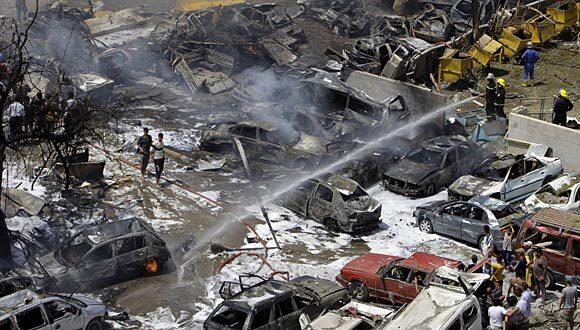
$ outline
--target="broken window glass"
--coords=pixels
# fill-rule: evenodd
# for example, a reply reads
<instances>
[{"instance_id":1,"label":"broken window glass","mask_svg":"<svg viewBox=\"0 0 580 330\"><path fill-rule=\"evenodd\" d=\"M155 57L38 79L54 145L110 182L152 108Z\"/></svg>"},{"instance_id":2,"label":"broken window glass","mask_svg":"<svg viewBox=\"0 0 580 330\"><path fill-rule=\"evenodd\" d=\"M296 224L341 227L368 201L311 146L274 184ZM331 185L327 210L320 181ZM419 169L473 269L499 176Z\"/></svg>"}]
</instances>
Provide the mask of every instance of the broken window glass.
<instances>
[{"instance_id":1,"label":"broken window glass","mask_svg":"<svg viewBox=\"0 0 580 330\"><path fill-rule=\"evenodd\" d=\"M309 306L313 303L313 298L307 295L303 294L298 294L295 297L294 296L297 307L297 309L300 310Z\"/></svg>"},{"instance_id":2,"label":"broken window glass","mask_svg":"<svg viewBox=\"0 0 580 330\"><path fill-rule=\"evenodd\" d=\"M256 313L252 321L251 328L252 329L256 329L263 326L267 325L270 321L270 315L271 309L269 308L264 310L263 310Z\"/></svg>"},{"instance_id":3,"label":"broken window glass","mask_svg":"<svg viewBox=\"0 0 580 330\"><path fill-rule=\"evenodd\" d=\"M46 324L46 322L43 316L42 311L40 306L21 312L16 315L16 318L19 329L24 330L30 330L38 328Z\"/></svg>"},{"instance_id":4,"label":"broken window glass","mask_svg":"<svg viewBox=\"0 0 580 330\"><path fill-rule=\"evenodd\" d=\"M463 204L455 204L444 208L443 213L456 216L463 217L467 217L469 209L467 205Z\"/></svg>"},{"instance_id":5,"label":"broken window glass","mask_svg":"<svg viewBox=\"0 0 580 330\"><path fill-rule=\"evenodd\" d=\"M540 168L543 166L541 162L536 159L527 159L529 160L525 160L525 174L527 174Z\"/></svg>"},{"instance_id":6,"label":"broken window glass","mask_svg":"<svg viewBox=\"0 0 580 330\"><path fill-rule=\"evenodd\" d=\"M284 317L293 313L296 309L296 307L294 301L292 297L289 297L281 301L276 304L275 313L275 318L278 319Z\"/></svg>"},{"instance_id":7,"label":"broken window glass","mask_svg":"<svg viewBox=\"0 0 580 330\"><path fill-rule=\"evenodd\" d=\"M573 244L571 254L573 258L577 258L580 259L580 241L578 240L572 240Z\"/></svg>"},{"instance_id":8,"label":"broken window glass","mask_svg":"<svg viewBox=\"0 0 580 330\"><path fill-rule=\"evenodd\" d=\"M110 243L100 247L95 250L88 255L86 261L87 259L88 264L91 264L103 261L104 260L112 258L112 251Z\"/></svg>"},{"instance_id":9,"label":"broken window glass","mask_svg":"<svg viewBox=\"0 0 580 330\"><path fill-rule=\"evenodd\" d=\"M446 329L449 330L460 330L462 329L461 324L461 319L457 319Z\"/></svg>"},{"instance_id":10,"label":"broken window glass","mask_svg":"<svg viewBox=\"0 0 580 330\"><path fill-rule=\"evenodd\" d=\"M231 329L239 329L241 330L243 326L248 315L246 312L226 306L222 306L214 315L211 319L212 321Z\"/></svg>"},{"instance_id":11,"label":"broken window glass","mask_svg":"<svg viewBox=\"0 0 580 330\"><path fill-rule=\"evenodd\" d=\"M230 133L232 134L251 139L255 139L256 137L256 129L255 127L241 126L235 126L230 129Z\"/></svg>"},{"instance_id":12,"label":"broken window glass","mask_svg":"<svg viewBox=\"0 0 580 330\"><path fill-rule=\"evenodd\" d=\"M76 314L76 308L69 304L62 301L54 300L56 301L49 302L44 304L46 310L49 318L50 323L55 323L53 322L67 316L71 316Z\"/></svg>"},{"instance_id":13,"label":"broken window glass","mask_svg":"<svg viewBox=\"0 0 580 330\"><path fill-rule=\"evenodd\" d=\"M468 214L468 218L471 219L482 221L487 220L487 217L484 210L480 208L475 206L471 206Z\"/></svg>"},{"instance_id":14,"label":"broken window glass","mask_svg":"<svg viewBox=\"0 0 580 330\"><path fill-rule=\"evenodd\" d=\"M468 309L463 312L462 315L464 326L466 329L470 327L475 321L477 318L477 308L473 305L471 305Z\"/></svg>"},{"instance_id":15,"label":"broken window glass","mask_svg":"<svg viewBox=\"0 0 580 330\"><path fill-rule=\"evenodd\" d=\"M140 249L144 247L145 245L144 237L140 236L138 237L133 237L125 239L120 241L120 245L121 245L117 252L117 255L121 255Z\"/></svg>"},{"instance_id":16,"label":"broken window glass","mask_svg":"<svg viewBox=\"0 0 580 330\"><path fill-rule=\"evenodd\" d=\"M7 319L0 321L0 330L10 330L15 329L12 324L11 320L10 319Z\"/></svg>"},{"instance_id":17,"label":"broken window glass","mask_svg":"<svg viewBox=\"0 0 580 330\"><path fill-rule=\"evenodd\" d=\"M526 232L524 241L530 241L534 244L544 243L551 242L551 244L545 248L547 249L563 253L565 253L567 246L568 238L566 237L558 236L550 234L540 231L535 228L529 228Z\"/></svg>"},{"instance_id":18,"label":"broken window glass","mask_svg":"<svg viewBox=\"0 0 580 330\"><path fill-rule=\"evenodd\" d=\"M318 198L328 202L332 202L333 197L333 193L331 189L325 186L321 185L320 185L317 191L315 196Z\"/></svg>"},{"instance_id":19,"label":"broken window glass","mask_svg":"<svg viewBox=\"0 0 580 330\"><path fill-rule=\"evenodd\" d=\"M279 145L280 143L275 135L265 130L261 129L260 130L260 140L263 142Z\"/></svg>"},{"instance_id":20,"label":"broken window glass","mask_svg":"<svg viewBox=\"0 0 580 330\"><path fill-rule=\"evenodd\" d=\"M61 254L64 260L65 261L72 265L76 264L86 253L90 251L91 247L92 246L85 241L83 241L77 244L71 244L65 247L61 250Z\"/></svg>"},{"instance_id":21,"label":"broken window glass","mask_svg":"<svg viewBox=\"0 0 580 330\"><path fill-rule=\"evenodd\" d=\"M410 269L409 269L402 267L394 267L389 273L389 277L396 280L404 282L406 282L408 277L410 273Z\"/></svg>"},{"instance_id":22,"label":"broken window glass","mask_svg":"<svg viewBox=\"0 0 580 330\"><path fill-rule=\"evenodd\" d=\"M443 158L443 154L439 152L434 151L420 148L411 152L407 157L410 160L417 163L429 165L434 166L440 166L442 162Z\"/></svg>"},{"instance_id":23,"label":"broken window glass","mask_svg":"<svg viewBox=\"0 0 580 330\"><path fill-rule=\"evenodd\" d=\"M445 163L445 167L448 167L453 165L457 163L457 156L455 151L453 150L447 154L447 155Z\"/></svg>"}]
</instances>

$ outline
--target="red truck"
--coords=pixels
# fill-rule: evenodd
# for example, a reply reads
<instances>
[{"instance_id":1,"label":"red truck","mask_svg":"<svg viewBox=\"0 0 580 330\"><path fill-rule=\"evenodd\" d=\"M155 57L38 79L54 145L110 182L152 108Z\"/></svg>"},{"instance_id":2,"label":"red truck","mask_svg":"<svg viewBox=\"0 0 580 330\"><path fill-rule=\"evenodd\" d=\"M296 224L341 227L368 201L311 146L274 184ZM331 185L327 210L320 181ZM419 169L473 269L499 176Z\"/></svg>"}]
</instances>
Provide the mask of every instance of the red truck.
<instances>
[{"instance_id":1,"label":"red truck","mask_svg":"<svg viewBox=\"0 0 580 330\"><path fill-rule=\"evenodd\" d=\"M367 301L371 298L378 300L385 300L395 304L404 304L413 300L423 288L423 281L429 273L442 266L446 266L456 269L460 268L464 265L459 261L449 259L426 253L418 252L408 258L372 253L366 254L351 261L342 268L336 279L342 286L346 287L354 298L363 301Z\"/></svg>"},{"instance_id":2,"label":"red truck","mask_svg":"<svg viewBox=\"0 0 580 330\"><path fill-rule=\"evenodd\" d=\"M580 285L580 214L568 211L551 208L541 209L529 217L523 222L518 235L516 245L518 248L523 246L526 241L530 241L534 245L543 246L543 251L548 263L548 269L546 281L546 287L553 287L557 284L565 284L565 280L566 276L571 276L575 285Z\"/></svg>"}]
</instances>

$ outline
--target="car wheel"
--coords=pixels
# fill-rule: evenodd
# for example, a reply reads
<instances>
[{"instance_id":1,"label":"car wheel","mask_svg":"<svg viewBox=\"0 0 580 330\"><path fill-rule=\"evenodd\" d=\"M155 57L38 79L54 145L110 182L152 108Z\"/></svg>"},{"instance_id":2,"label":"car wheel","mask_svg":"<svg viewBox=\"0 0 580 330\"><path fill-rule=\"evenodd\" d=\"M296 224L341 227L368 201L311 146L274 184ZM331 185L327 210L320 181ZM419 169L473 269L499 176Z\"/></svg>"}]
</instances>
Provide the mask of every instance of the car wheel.
<instances>
[{"instance_id":1,"label":"car wheel","mask_svg":"<svg viewBox=\"0 0 580 330\"><path fill-rule=\"evenodd\" d=\"M545 285L546 289L552 289L554 288L556 283L555 280L554 276L552 272L548 270L546 276L545 281Z\"/></svg>"},{"instance_id":2,"label":"car wheel","mask_svg":"<svg viewBox=\"0 0 580 330\"><path fill-rule=\"evenodd\" d=\"M94 319L89 323L85 329L88 330L100 330L102 329L102 325L99 319Z\"/></svg>"},{"instance_id":3,"label":"car wheel","mask_svg":"<svg viewBox=\"0 0 580 330\"><path fill-rule=\"evenodd\" d=\"M333 232L339 232L340 230L340 228L336 219L330 218L326 218L323 223L327 230Z\"/></svg>"},{"instance_id":4,"label":"car wheel","mask_svg":"<svg viewBox=\"0 0 580 330\"><path fill-rule=\"evenodd\" d=\"M432 224L430 220L423 218L422 218L419 223L419 229L423 232L431 234L434 232Z\"/></svg>"},{"instance_id":5,"label":"car wheel","mask_svg":"<svg viewBox=\"0 0 580 330\"><path fill-rule=\"evenodd\" d=\"M356 281L353 281L348 284L348 290L350 294L353 298L365 302L363 301L368 301L369 297L369 293L367 288L360 282Z\"/></svg>"},{"instance_id":6,"label":"car wheel","mask_svg":"<svg viewBox=\"0 0 580 330\"><path fill-rule=\"evenodd\" d=\"M435 185L434 184L430 184L425 190L424 193L425 197L428 197L434 195L436 191Z\"/></svg>"}]
</instances>

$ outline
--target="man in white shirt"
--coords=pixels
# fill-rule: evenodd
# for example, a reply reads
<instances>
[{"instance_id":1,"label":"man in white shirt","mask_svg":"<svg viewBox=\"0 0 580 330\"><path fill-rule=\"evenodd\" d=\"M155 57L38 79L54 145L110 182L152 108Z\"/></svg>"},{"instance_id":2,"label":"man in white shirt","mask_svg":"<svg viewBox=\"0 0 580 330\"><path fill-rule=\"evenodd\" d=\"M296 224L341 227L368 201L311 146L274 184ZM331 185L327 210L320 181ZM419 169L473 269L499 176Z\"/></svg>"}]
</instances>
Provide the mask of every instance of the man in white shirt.
<instances>
[{"instance_id":1,"label":"man in white shirt","mask_svg":"<svg viewBox=\"0 0 580 330\"><path fill-rule=\"evenodd\" d=\"M10 135L10 140L14 139L21 131L24 123L25 110L23 105L17 100L8 106L9 120Z\"/></svg>"},{"instance_id":2,"label":"man in white shirt","mask_svg":"<svg viewBox=\"0 0 580 330\"><path fill-rule=\"evenodd\" d=\"M505 308L501 306L501 303L499 299L494 299L493 302L494 306L490 307L489 306L488 313L490 321L489 328L489 329L494 330L502 330L503 328L503 324L505 313L506 312Z\"/></svg>"},{"instance_id":3,"label":"man in white shirt","mask_svg":"<svg viewBox=\"0 0 580 330\"><path fill-rule=\"evenodd\" d=\"M165 157L164 152L163 136L163 132L158 134L158 139L152 143L153 154L153 158L155 166L156 176L156 181L158 185L164 168Z\"/></svg>"}]
</instances>

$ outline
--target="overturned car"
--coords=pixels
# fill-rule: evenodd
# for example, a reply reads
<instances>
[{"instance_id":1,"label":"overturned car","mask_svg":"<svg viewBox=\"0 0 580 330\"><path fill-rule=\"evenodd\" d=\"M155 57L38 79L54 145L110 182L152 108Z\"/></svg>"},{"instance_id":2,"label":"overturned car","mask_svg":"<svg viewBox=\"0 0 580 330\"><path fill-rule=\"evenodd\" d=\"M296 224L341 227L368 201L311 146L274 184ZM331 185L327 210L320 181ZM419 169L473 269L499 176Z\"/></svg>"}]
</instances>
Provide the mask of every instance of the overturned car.
<instances>
[{"instance_id":1,"label":"overturned car","mask_svg":"<svg viewBox=\"0 0 580 330\"><path fill-rule=\"evenodd\" d=\"M473 143L460 136L449 137L441 136L424 142L419 146L410 151L407 155L385 171L383 179L383 184L385 188L399 194L414 196L430 196L436 193L439 189L452 183L457 177L470 172L477 162L477 146Z\"/></svg>"},{"instance_id":2,"label":"overturned car","mask_svg":"<svg viewBox=\"0 0 580 330\"><path fill-rule=\"evenodd\" d=\"M368 194L361 186L354 181L338 175L330 174L322 178L309 180L302 183L294 190L282 196L282 203L285 207L302 216L322 223L329 231L342 231L351 233L373 229L380 223L382 205Z\"/></svg>"},{"instance_id":3,"label":"overturned car","mask_svg":"<svg viewBox=\"0 0 580 330\"><path fill-rule=\"evenodd\" d=\"M302 276L287 282L275 280L265 280L253 285L244 284L241 277L239 282L224 282L219 292L225 300L219 304L205 321L202 328L207 329L300 329L299 317L303 314L313 318L326 310L339 308L350 301L344 288L329 280L315 278L308 276ZM239 288L238 292L232 293L233 287Z\"/></svg>"},{"instance_id":4,"label":"overturned car","mask_svg":"<svg viewBox=\"0 0 580 330\"><path fill-rule=\"evenodd\" d=\"M170 253L165 243L148 224L138 219L129 219L99 225L82 230L73 236L64 244L54 252L41 258L40 262L47 272L46 280L46 287L64 292L86 291L118 283L141 276L156 274L163 270L169 270L173 268L173 264Z\"/></svg>"}]
</instances>

